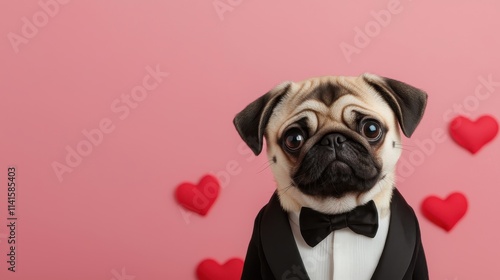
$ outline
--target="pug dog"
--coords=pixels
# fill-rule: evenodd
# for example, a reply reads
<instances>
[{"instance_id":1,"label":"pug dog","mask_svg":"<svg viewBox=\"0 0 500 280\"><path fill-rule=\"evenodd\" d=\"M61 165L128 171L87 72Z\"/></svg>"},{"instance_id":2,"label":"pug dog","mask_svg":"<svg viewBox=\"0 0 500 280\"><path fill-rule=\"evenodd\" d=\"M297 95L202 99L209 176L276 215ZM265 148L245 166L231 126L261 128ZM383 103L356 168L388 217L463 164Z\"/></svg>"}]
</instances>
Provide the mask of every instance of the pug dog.
<instances>
[{"instance_id":1,"label":"pug dog","mask_svg":"<svg viewBox=\"0 0 500 280\"><path fill-rule=\"evenodd\" d=\"M276 183L276 191L257 216L244 264L242 279L254 280L263 279L325 279L346 280L381 279L385 280L428 279L427 266L416 215L395 187L395 175L396 165L402 151L400 130L407 138L412 135L423 116L427 101L427 94L423 91L400 81L366 73L357 77L327 76L308 79L300 82L283 82L250 104L235 116L234 124L240 136L256 156L262 152L264 137L267 145L267 155Z\"/></svg>"}]
</instances>

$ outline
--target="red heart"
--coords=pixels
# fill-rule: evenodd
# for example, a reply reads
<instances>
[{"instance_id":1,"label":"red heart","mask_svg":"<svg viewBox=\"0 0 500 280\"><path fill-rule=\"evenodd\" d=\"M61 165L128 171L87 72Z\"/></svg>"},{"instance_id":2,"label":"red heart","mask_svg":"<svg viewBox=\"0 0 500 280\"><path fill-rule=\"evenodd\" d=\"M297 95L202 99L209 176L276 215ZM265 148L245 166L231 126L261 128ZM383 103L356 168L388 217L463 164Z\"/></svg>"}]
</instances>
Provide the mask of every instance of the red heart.
<instances>
[{"instance_id":1,"label":"red heart","mask_svg":"<svg viewBox=\"0 0 500 280\"><path fill-rule=\"evenodd\" d=\"M498 131L498 123L493 117L486 115L481 117L474 122L471 121L465 117L459 116L452 120L449 126L449 132L453 140L458 144L474 154L478 151L487 143L494 139Z\"/></svg>"},{"instance_id":2,"label":"red heart","mask_svg":"<svg viewBox=\"0 0 500 280\"><path fill-rule=\"evenodd\" d=\"M242 272L243 268L243 260L236 258L228 260L225 264L221 265L215 261L211 259L207 259L200 262L196 270L196 274L199 280L237 280L241 279Z\"/></svg>"},{"instance_id":3,"label":"red heart","mask_svg":"<svg viewBox=\"0 0 500 280\"><path fill-rule=\"evenodd\" d=\"M187 209L197 213L201 215L206 215L208 211L211 207L215 201L219 193L220 186L218 180L214 176L210 175L205 175L200 181L197 185L187 182L180 184L177 188L175 194L177 200L181 205Z\"/></svg>"},{"instance_id":4,"label":"red heart","mask_svg":"<svg viewBox=\"0 0 500 280\"><path fill-rule=\"evenodd\" d=\"M450 231L456 224L465 214L467 211L468 205L466 197L462 194L457 192L451 194L444 200L441 199L435 196L430 196L424 199L422 203L421 208L423 215L432 222L438 226L446 230L446 231Z\"/></svg>"}]
</instances>

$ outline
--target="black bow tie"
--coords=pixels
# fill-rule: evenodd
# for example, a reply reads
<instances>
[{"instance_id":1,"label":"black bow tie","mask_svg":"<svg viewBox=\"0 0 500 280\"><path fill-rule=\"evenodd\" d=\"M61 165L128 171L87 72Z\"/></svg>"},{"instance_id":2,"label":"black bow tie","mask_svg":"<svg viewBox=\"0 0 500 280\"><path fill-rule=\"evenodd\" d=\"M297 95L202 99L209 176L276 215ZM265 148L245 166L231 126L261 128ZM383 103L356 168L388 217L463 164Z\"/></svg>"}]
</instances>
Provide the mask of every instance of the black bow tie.
<instances>
[{"instance_id":1,"label":"black bow tie","mask_svg":"<svg viewBox=\"0 0 500 280\"><path fill-rule=\"evenodd\" d=\"M330 234L332 231L349 227L353 232L373 238L376 234L378 229L378 214L375 204L372 200L364 205L358 206L349 212L340 214L324 214L307 207L302 207L299 218L301 234L308 245L314 247Z\"/></svg>"}]
</instances>

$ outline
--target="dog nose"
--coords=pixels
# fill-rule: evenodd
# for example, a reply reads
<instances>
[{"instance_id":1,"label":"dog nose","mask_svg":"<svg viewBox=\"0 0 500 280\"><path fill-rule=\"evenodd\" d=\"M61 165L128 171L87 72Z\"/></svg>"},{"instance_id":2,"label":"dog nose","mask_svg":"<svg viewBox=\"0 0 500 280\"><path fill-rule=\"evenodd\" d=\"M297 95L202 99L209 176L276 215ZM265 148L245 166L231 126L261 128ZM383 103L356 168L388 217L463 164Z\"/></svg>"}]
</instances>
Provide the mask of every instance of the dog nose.
<instances>
[{"instance_id":1,"label":"dog nose","mask_svg":"<svg viewBox=\"0 0 500 280\"><path fill-rule=\"evenodd\" d=\"M325 135L320 142L320 145L324 146L328 146L332 148L337 148L342 146L342 145L347 139L345 136L339 133L331 133L326 135Z\"/></svg>"}]
</instances>

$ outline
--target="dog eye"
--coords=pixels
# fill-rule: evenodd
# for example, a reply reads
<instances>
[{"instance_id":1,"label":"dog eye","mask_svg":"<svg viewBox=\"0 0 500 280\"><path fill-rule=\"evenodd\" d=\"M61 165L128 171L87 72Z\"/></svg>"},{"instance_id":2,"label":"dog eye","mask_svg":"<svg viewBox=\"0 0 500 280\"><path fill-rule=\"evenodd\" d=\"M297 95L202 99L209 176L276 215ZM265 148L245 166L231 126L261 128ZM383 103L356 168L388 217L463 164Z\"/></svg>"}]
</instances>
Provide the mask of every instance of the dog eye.
<instances>
[{"instance_id":1,"label":"dog eye","mask_svg":"<svg viewBox=\"0 0 500 280\"><path fill-rule=\"evenodd\" d=\"M305 142L305 133L299 128L290 128L284 135L284 144L286 148L290 151L296 151L300 149L303 145Z\"/></svg>"},{"instance_id":2,"label":"dog eye","mask_svg":"<svg viewBox=\"0 0 500 280\"><path fill-rule=\"evenodd\" d=\"M361 122L360 131L361 134L369 140L367 141L373 142L377 141L381 138L382 134L382 129L380 125L377 121L370 119Z\"/></svg>"}]
</instances>

